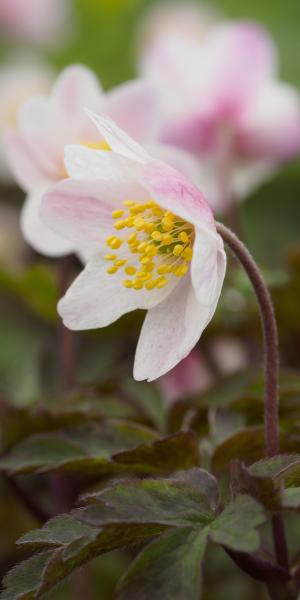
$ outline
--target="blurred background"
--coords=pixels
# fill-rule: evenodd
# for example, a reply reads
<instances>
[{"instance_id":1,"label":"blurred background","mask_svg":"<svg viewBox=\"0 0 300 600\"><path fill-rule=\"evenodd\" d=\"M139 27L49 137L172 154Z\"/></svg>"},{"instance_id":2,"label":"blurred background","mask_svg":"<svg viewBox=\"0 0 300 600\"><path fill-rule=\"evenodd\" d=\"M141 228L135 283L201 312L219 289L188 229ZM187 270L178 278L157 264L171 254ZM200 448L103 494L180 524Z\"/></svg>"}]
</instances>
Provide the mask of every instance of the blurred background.
<instances>
[{"instance_id":1,"label":"blurred background","mask_svg":"<svg viewBox=\"0 0 300 600\"><path fill-rule=\"evenodd\" d=\"M214 2L194 2L193 10L199 9L199 21L192 12L185 20L182 11L187 5L150 0L78 0L58 1L55 11L45 3L44 18L28 19L38 13L33 1L30 13L15 23L0 0L0 136L6 127L14 124L18 105L33 93L49 90L56 74L67 64L80 62L94 69L106 89L135 76L138 51L162 28L183 27L197 35L214 20L249 18L260 22L271 32L279 49L282 79L300 88L300 4L298 0L264 2L260 0L221 0ZM215 434L221 440L242 425L260 424L262 413L259 395L255 408L239 410L234 403L247 395L249 381L241 383L240 375L257 370L261 360L261 338L256 306L248 282L240 270L235 268L227 276L225 289L216 317L193 355L189 373L201 373L201 377L190 375L195 384L188 389L170 377L152 386L135 385L132 391L137 399L134 410L118 401L116 382L125 388L133 386L131 376L134 351L142 316L138 314L126 316L112 326L100 332L76 335L80 383L93 393L89 399L103 415L137 419L167 432L176 430L179 418L185 415L184 401L192 394L198 394L196 406L202 408L191 425L198 431L206 431L214 418ZM34 253L22 239L19 227L19 212L25 194L13 184L1 146L0 137L0 407L2 426L0 441L4 450L18 438L21 420L40 403L57 406L60 402L62 386L57 348L58 324L56 305L58 294L58 275L56 262ZM240 218L244 237L264 273L271 288L279 321L283 374L287 391L291 381L299 386L300 364L300 164L298 158L279 172L241 205ZM257 600L265 598L263 587L243 575L219 549L213 548L206 564L204 600ZM92 584L79 576L55 590L51 597L60 600L77 598L109 600L115 597L114 587L130 558L126 552L115 552L94 562L90 568ZM2 480L0 502L0 576L18 559L14 545L16 539L36 524L26 509L22 508L7 485ZM300 387L292 402L293 412L286 412L284 425L288 430L296 426ZM220 377L227 381L226 412L218 395ZM212 406L222 407L217 417ZM74 258L74 275L79 269Z\"/></svg>"}]
</instances>

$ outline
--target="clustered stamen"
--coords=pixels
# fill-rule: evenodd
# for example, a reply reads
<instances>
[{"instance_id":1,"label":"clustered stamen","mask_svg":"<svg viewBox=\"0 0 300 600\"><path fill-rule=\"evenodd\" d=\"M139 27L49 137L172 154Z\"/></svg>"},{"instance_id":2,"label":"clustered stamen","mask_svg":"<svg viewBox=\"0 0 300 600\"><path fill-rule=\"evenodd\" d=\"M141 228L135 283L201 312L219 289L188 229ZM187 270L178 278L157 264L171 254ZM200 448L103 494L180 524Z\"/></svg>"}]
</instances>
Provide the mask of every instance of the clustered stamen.
<instances>
[{"instance_id":1,"label":"clustered stamen","mask_svg":"<svg viewBox=\"0 0 300 600\"><path fill-rule=\"evenodd\" d=\"M137 203L128 199L122 203L124 208L113 210L112 215L116 231L131 229L131 233L127 236L112 235L107 238L106 243L112 252L105 255L105 259L111 263L106 272L112 275L123 269L127 277L123 282L123 286L137 290L145 289L149 291L155 288L163 288L168 284L173 276L182 277L188 272L193 253L194 229L192 225L172 213L161 208L152 200L144 204ZM125 252L124 246L120 254L116 253L124 244L128 245ZM132 255L132 259L128 259L128 249Z\"/></svg>"}]
</instances>

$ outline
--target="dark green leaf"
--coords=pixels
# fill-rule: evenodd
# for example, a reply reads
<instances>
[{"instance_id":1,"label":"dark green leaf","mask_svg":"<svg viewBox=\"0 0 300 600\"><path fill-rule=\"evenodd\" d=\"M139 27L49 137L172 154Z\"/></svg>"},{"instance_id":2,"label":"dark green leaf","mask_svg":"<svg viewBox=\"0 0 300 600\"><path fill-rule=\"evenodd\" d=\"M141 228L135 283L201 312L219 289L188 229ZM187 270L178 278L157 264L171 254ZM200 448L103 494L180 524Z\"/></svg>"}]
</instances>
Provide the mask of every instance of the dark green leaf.
<instances>
[{"instance_id":1,"label":"dark green leaf","mask_svg":"<svg viewBox=\"0 0 300 600\"><path fill-rule=\"evenodd\" d=\"M213 477L200 469L193 469L189 476L178 474L177 478L135 480L122 481L96 495L86 498L90 504L78 517L88 524L99 527L108 522L147 523L159 524L169 526L187 526L194 524L201 527L213 520L218 500L216 483Z\"/></svg>"},{"instance_id":2,"label":"dark green leaf","mask_svg":"<svg viewBox=\"0 0 300 600\"><path fill-rule=\"evenodd\" d=\"M266 517L260 504L254 500L251 496L243 495L238 495L213 522L210 527L210 536L215 542L237 551L248 552L254 552L259 548L260 540L256 527L265 522Z\"/></svg>"},{"instance_id":3,"label":"dark green leaf","mask_svg":"<svg viewBox=\"0 0 300 600\"><path fill-rule=\"evenodd\" d=\"M300 511L300 487L291 487L286 490L283 491L281 497L282 501L282 505L284 508L296 510Z\"/></svg>"},{"instance_id":4,"label":"dark green leaf","mask_svg":"<svg viewBox=\"0 0 300 600\"><path fill-rule=\"evenodd\" d=\"M0 468L15 474L35 472L44 472L52 470L61 471L74 471L88 473L131 471L145 473L168 473L178 469L188 468L199 464L200 459L197 437L191 432L182 432L158 440L155 432L141 425L120 421L106 421L101 423L88 423L81 427L75 427L62 430L34 435L26 439L11 449L0 461Z\"/></svg>"},{"instance_id":5,"label":"dark green leaf","mask_svg":"<svg viewBox=\"0 0 300 600\"><path fill-rule=\"evenodd\" d=\"M230 461L234 459L239 459L248 463L252 463L263 458L264 454L264 427L254 427L252 428L246 428L238 432L226 439L216 448L212 458L212 469L217 472L228 468ZM291 453L300 451L300 436L292 435L281 431L280 436L280 447L282 452Z\"/></svg>"},{"instance_id":6,"label":"dark green leaf","mask_svg":"<svg viewBox=\"0 0 300 600\"><path fill-rule=\"evenodd\" d=\"M206 528L200 532L196 529L185 528L167 532L157 541L152 542L138 557L121 581L119 589L119 600L169 600L199 600L201 591L201 563L205 551L207 539L207 533Z\"/></svg>"},{"instance_id":7,"label":"dark green leaf","mask_svg":"<svg viewBox=\"0 0 300 600\"><path fill-rule=\"evenodd\" d=\"M13 568L4 579L3 584L4 590L1 594L1 600L29 600L35 597L35 591L38 589L42 582L45 569L52 556L52 551L46 551L32 557Z\"/></svg>"}]
</instances>

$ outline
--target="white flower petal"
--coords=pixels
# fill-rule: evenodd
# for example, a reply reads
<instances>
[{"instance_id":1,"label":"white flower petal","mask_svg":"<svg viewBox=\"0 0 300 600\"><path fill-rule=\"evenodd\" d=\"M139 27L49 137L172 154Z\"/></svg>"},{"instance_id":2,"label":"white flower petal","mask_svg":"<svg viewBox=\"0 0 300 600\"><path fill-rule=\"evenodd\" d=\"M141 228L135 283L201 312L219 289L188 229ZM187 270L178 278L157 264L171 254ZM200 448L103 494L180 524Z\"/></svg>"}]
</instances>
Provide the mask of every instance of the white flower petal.
<instances>
[{"instance_id":1,"label":"white flower petal","mask_svg":"<svg viewBox=\"0 0 300 600\"><path fill-rule=\"evenodd\" d=\"M195 293L200 304L204 306L212 306L214 311L218 301L223 284L226 268L226 255L224 249L223 239L215 232L214 233L204 228L196 228L195 233L195 238L193 250L193 257L191 265L191 273L192 281Z\"/></svg>"},{"instance_id":2,"label":"white flower petal","mask_svg":"<svg viewBox=\"0 0 300 600\"><path fill-rule=\"evenodd\" d=\"M121 268L118 273L111 275L107 274L108 263L98 254L92 257L85 268L69 289L58 305L58 311L67 327L74 330L90 329L104 327L113 322L126 313L138 309L148 309L163 301L172 291L172 286L167 286L161 290L157 289L150 291L128 289L122 285L122 281L127 278Z\"/></svg>"},{"instance_id":3,"label":"white flower petal","mask_svg":"<svg viewBox=\"0 0 300 600\"><path fill-rule=\"evenodd\" d=\"M147 199L145 192L135 181L127 182L120 180L81 180L67 179L56 185L45 194L41 204L40 214L45 224L71 242L79 249L81 247L99 249L105 242L107 236L118 234L113 226L114 222L112 215L112 211L117 208L122 208L122 200L135 198L139 202Z\"/></svg>"},{"instance_id":4,"label":"white flower petal","mask_svg":"<svg viewBox=\"0 0 300 600\"><path fill-rule=\"evenodd\" d=\"M85 110L98 129L102 137L106 140L112 151L116 153L136 161L143 163L149 160L149 156L143 148L123 131L109 118L100 116L89 110Z\"/></svg>"},{"instance_id":5,"label":"white flower petal","mask_svg":"<svg viewBox=\"0 0 300 600\"><path fill-rule=\"evenodd\" d=\"M47 256L56 257L68 254L74 251L74 246L70 241L53 232L51 228L46 225L41 219L39 215L39 211L42 196L45 190L39 189L27 197L23 206L21 216L21 230L27 242L38 252Z\"/></svg>"},{"instance_id":6,"label":"white flower petal","mask_svg":"<svg viewBox=\"0 0 300 600\"><path fill-rule=\"evenodd\" d=\"M170 294L166 300L153 308L148 312L143 325L136 352L134 371L134 379L139 380L147 379L151 381L163 375L176 366L182 359L186 357L195 345L212 317L213 311L211 306L203 306L198 302L189 276L187 275L180 282L174 291Z\"/></svg>"},{"instance_id":7,"label":"white flower petal","mask_svg":"<svg viewBox=\"0 0 300 600\"><path fill-rule=\"evenodd\" d=\"M69 145L65 147L65 167L70 177L74 179L79 179L94 180L94 179L123 181L125 185L130 180L137 179L141 176L142 168L141 163L132 160L125 157L106 150L97 150L78 145Z\"/></svg>"}]
</instances>

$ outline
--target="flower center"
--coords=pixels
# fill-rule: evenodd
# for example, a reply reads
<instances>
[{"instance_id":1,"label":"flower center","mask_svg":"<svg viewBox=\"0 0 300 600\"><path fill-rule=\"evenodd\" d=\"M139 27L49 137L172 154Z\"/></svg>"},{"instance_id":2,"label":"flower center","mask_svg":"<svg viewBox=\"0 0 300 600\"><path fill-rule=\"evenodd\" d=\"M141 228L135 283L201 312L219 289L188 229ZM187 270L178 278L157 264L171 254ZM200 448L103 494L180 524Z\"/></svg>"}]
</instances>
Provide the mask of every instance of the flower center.
<instances>
[{"instance_id":1,"label":"flower center","mask_svg":"<svg viewBox=\"0 0 300 600\"><path fill-rule=\"evenodd\" d=\"M152 199L143 205L127 199L123 204L124 208L112 211L112 216L115 221L114 227L117 231L131 229L131 233L127 236L121 237L112 235L107 238L106 243L109 248L116 252L105 255L105 259L111 262L111 266L107 269L107 273L113 275L122 269L127 276L123 281L123 286L137 290L145 289L149 291L155 288L163 288L175 277L182 277L188 272L193 253L194 229L192 225L172 213L161 208Z\"/></svg>"}]
</instances>

